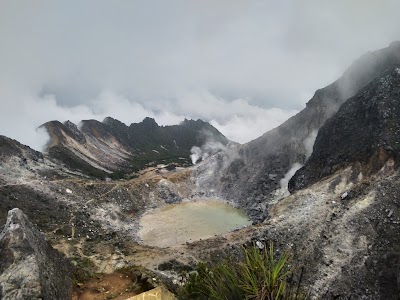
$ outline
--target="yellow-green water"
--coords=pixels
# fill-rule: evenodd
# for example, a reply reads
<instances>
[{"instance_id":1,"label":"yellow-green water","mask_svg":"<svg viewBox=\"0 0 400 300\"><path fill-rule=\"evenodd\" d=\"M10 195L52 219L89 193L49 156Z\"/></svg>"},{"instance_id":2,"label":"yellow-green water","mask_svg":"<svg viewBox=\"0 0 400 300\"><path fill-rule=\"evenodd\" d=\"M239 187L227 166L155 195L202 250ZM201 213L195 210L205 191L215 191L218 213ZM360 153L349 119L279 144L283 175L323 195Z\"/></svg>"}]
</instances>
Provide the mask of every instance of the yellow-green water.
<instances>
[{"instance_id":1,"label":"yellow-green water","mask_svg":"<svg viewBox=\"0 0 400 300\"><path fill-rule=\"evenodd\" d=\"M144 215L140 221L140 228L138 235L144 244L160 247L167 247L207 238L228 232L234 229L242 227L251 223L242 211L220 201L215 201L208 200L201 201L173 204L154 210Z\"/></svg>"}]
</instances>

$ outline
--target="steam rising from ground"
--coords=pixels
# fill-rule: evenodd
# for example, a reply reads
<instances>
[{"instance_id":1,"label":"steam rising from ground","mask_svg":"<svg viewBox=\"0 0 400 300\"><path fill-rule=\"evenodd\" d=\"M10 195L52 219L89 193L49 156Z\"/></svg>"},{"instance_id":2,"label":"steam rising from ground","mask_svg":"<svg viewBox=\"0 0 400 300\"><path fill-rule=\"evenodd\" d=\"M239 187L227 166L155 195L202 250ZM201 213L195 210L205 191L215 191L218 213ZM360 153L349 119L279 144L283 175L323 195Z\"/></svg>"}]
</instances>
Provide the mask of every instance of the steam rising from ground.
<instances>
[{"instance_id":1,"label":"steam rising from ground","mask_svg":"<svg viewBox=\"0 0 400 300\"><path fill-rule=\"evenodd\" d=\"M226 148L222 143L218 142L206 142L201 148L196 146L195 146L191 148L191 152L192 154L190 156L193 164L196 164L199 160L203 160L212 155L220 151L222 151L226 150Z\"/></svg>"},{"instance_id":2,"label":"steam rising from ground","mask_svg":"<svg viewBox=\"0 0 400 300\"><path fill-rule=\"evenodd\" d=\"M288 184L290 180L295 174L299 169L303 167L303 164L297 162L293 164L292 165L289 170L285 175L280 181L280 188L281 189L276 192L276 197L274 197L278 199L289 195L288 187ZM318 133L318 130L313 130L303 141L304 151L305 149L306 160L310 157L313 151L313 147Z\"/></svg>"},{"instance_id":3,"label":"steam rising from ground","mask_svg":"<svg viewBox=\"0 0 400 300\"><path fill-rule=\"evenodd\" d=\"M193 165L197 163L197 162L201 160L201 161L214 154L221 151L225 151L226 150L226 146L219 141L214 137L213 133L207 130L203 130L199 133L201 137L205 138L206 142L200 147L195 146L191 148L191 155L190 155Z\"/></svg>"},{"instance_id":4,"label":"steam rising from ground","mask_svg":"<svg viewBox=\"0 0 400 300\"><path fill-rule=\"evenodd\" d=\"M313 151L313 147L318 133L318 130L314 130L304 139L303 144L305 148L306 158L307 159L310 157Z\"/></svg>"},{"instance_id":5,"label":"steam rising from ground","mask_svg":"<svg viewBox=\"0 0 400 300\"><path fill-rule=\"evenodd\" d=\"M289 170L281 180L280 178L280 189L276 190L274 199L277 200L278 200L285 197L290 195L289 191L288 190L288 183L292 177L293 177L297 170L299 170L303 165L299 163L294 163Z\"/></svg>"},{"instance_id":6,"label":"steam rising from ground","mask_svg":"<svg viewBox=\"0 0 400 300\"><path fill-rule=\"evenodd\" d=\"M293 177L297 170L304 166L303 165L299 163L294 163L291 167L289 171L285 174L284 178L281 179L280 182L281 189L287 191L288 189L288 184L289 180Z\"/></svg>"}]
</instances>

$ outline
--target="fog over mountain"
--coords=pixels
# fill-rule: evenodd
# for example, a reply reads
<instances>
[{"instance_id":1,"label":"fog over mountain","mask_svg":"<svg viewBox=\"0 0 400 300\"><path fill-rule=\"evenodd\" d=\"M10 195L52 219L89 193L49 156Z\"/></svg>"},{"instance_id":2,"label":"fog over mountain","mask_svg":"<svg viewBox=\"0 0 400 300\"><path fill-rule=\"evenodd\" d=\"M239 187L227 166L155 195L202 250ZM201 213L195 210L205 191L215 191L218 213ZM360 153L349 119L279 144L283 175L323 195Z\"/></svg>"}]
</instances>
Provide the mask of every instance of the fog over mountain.
<instances>
[{"instance_id":1,"label":"fog over mountain","mask_svg":"<svg viewBox=\"0 0 400 300\"><path fill-rule=\"evenodd\" d=\"M314 0L302 1L289 0L281 1L153 1L112 2L108 1L62 2L47 1L33 2L4 0L0 2L0 134L10 136L39 150L46 140L46 133L34 131L36 127L49 120L70 120L76 123L84 119L101 119L111 116L128 124L141 121L146 116L155 118L162 125L177 124L185 118L200 118L211 123L230 139L243 143L253 139L281 123L304 107L316 89L333 81L358 57L367 51L385 47L400 37L400 1L342 1L326 2Z\"/></svg>"}]
</instances>

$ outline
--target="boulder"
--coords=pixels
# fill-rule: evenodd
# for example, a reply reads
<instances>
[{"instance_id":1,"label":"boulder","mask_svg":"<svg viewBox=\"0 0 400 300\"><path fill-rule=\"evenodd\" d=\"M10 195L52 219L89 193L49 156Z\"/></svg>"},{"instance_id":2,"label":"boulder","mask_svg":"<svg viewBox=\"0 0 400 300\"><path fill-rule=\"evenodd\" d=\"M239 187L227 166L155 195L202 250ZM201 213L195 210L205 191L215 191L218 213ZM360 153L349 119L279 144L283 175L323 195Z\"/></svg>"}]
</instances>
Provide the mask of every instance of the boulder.
<instances>
[{"instance_id":1,"label":"boulder","mask_svg":"<svg viewBox=\"0 0 400 300\"><path fill-rule=\"evenodd\" d=\"M138 295L127 299L128 300L176 300L176 297L164 287L161 286L156 288Z\"/></svg>"},{"instance_id":2,"label":"boulder","mask_svg":"<svg viewBox=\"0 0 400 300\"><path fill-rule=\"evenodd\" d=\"M39 232L20 209L14 208L8 212L8 216L6 224L3 230L0 234L0 299L6 300L9 299L57 299L61 300L66 299L71 299L72 289L72 267L66 258L61 255L58 251L52 248L50 244L46 239L43 233Z\"/></svg>"}]
</instances>

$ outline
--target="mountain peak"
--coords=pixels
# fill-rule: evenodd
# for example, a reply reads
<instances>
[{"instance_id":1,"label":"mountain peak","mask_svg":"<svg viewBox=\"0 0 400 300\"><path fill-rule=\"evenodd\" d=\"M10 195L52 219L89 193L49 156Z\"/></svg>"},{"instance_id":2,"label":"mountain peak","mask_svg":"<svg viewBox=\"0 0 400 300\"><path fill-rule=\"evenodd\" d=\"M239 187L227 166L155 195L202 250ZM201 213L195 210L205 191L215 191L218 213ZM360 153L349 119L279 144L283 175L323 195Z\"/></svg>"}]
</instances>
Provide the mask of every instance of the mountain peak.
<instances>
[{"instance_id":1,"label":"mountain peak","mask_svg":"<svg viewBox=\"0 0 400 300\"><path fill-rule=\"evenodd\" d=\"M107 117L101 122L107 125L112 125L116 124L121 125L125 125L125 126L127 125L122 122L114 118L110 117Z\"/></svg>"},{"instance_id":2,"label":"mountain peak","mask_svg":"<svg viewBox=\"0 0 400 300\"><path fill-rule=\"evenodd\" d=\"M146 119L145 117L141 123L142 124L144 125L142 126L154 128L159 126L155 120L154 118L146 117Z\"/></svg>"},{"instance_id":3,"label":"mountain peak","mask_svg":"<svg viewBox=\"0 0 400 300\"><path fill-rule=\"evenodd\" d=\"M389 48L394 49L396 51L398 51L400 47L400 41L393 41L389 46Z\"/></svg>"}]
</instances>

